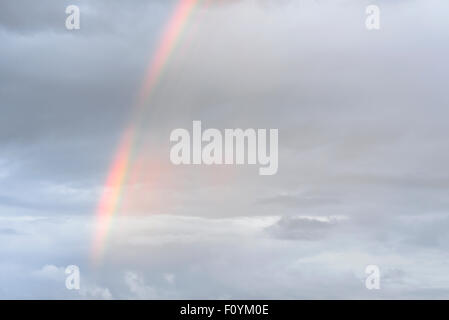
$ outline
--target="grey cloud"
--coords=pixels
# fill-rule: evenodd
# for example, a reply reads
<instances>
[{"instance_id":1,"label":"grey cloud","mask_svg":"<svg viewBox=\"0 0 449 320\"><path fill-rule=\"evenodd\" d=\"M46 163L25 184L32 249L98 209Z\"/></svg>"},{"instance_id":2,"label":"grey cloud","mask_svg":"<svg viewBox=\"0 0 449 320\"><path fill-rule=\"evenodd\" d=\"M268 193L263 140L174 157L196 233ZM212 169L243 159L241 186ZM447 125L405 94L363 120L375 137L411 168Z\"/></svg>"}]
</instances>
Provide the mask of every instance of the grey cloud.
<instances>
[{"instance_id":1,"label":"grey cloud","mask_svg":"<svg viewBox=\"0 0 449 320\"><path fill-rule=\"evenodd\" d=\"M16 229L10 228L0 228L0 235L7 235L5 236L12 235L17 235L19 234Z\"/></svg>"},{"instance_id":2,"label":"grey cloud","mask_svg":"<svg viewBox=\"0 0 449 320\"><path fill-rule=\"evenodd\" d=\"M276 196L264 198L259 200L258 203L264 205L270 205L270 204L274 205L278 204L293 208L310 207L318 206L323 205L337 205L341 202L339 200L331 197L323 197L311 195L299 195L285 194L281 194Z\"/></svg>"},{"instance_id":3,"label":"grey cloud","mask_svg":"<svg viewBox=\"0 0 449 320\"><path fill-rule=\"evenodd\" d=\"M282 296L288 298L356 298L360 299L381 298L445 298L447 278L444 259L437 259L447 255L442 251L428 250L424 247L405 246L392 237L388 242L370 241L360 235L370 230L354 226L352 230L334 224L333 231L325 237L314 237L314 241L302 241L269 236L266 227L278 225L273 219L239 218L221 220L158 215L144 218L118 218L113 241L109 242L104 260L99 270L92 267L84 255L89 245L89 237L84 237L94 222L84 217L75 219L34 222L27 227L29 234L39 233L41 239L29 237L15 238L11 244L16 250L13 257L6 247L0 248L2 256L11 258L0 263L2 283L11 288L8 297L25 297L19 290L23 284L31 296L43 298L63 297L68 299L91 298L150 298L154 299L183 298L271 298ZM70 264L80 265L83 293L65 290L63 268ZM382 290L375 292L364 288L365 268L368 264L376 264L381 268ZM323 226L301 219L291 219L288 227L285 219L283 224L284 230L312 230L319 233ZM165 276L167 272L176 275L176 284L168 283ZM397 238L397 227L386 230ZM14 268L25 257L28 265ZM59 243L48 248L47 238ZM413 226L419 228L419 220ZM373 228L370 232L380 232ZM19 247L17 241L23 241ZM42 291L44 285L48 290Z\"/></svg>"},{"instance_id":4,"label":"grey cloud","mask_svg":"<svg viewBox=\"0 0 449 320\"><path fill-rule=\"evenodd\" d=\"M322 221L315 219L304 217L282 217L276 224L267 228L267 232L275 236L283 239L306 240L318 240L323 238L327 236L329 232L331 232L336 223L336 220L332 221Z\"/></svg>"},{"instance_id":5,"label":"grey cloud","mask_svg":"<svg viewBox=\"0 0 449 320\"><path fill-rule=\"evenodd\" d=\"M152 15L155 20L162 18L159 15L166 13L168 8L173 5L176 1L148 0L136 0L124 3L119 2L99 0L94 3L90 1L82 0L71 1L65 0L55 2L51 0L43 0L38 2L30 0L19 0L3 2L1 6L0 17L0 28L2 28L7 32L12 32L23 36L36 35L48 33L67 33L65 22L68 15L64 12L69 5L75 5L79 7L81 15L80 20L83 27L78 32L86 36L99 33L104 34L124 34L123 31L129 32L137 26L141 27L143 21L148 20L148 16ZM83 32L86 28L88 32Z\"/></svg>"},{"instance_id":6,"label":"grey cloud","mask_svg":"<svg viewBox=\"0 0 449 320\"><path fill-rule=\"evenodd\" d=\"M381 2L382 28L377 32L368 32L364 27L366 1L283 1L281 6L272 1L239 1L200 9L192 17L144 109L140 135L142 143L134 155L143 155L149 167L123 188L124 205L117 214L128 218L115 225L101 272L89 269L89 260L95 207L119 139L129 120L142 80L174 1L80 1L82 26L78 33L64 30L64 2L5 0L0 5L0 195L0 233L10 241L0 247L0 297L81 298L69 295L59 282L39 277L34 273L49 264L58 270L69 264L79 264L91 288L84 297L241 298L410 298L447 297L447 227L448 99L448 3L444 0ZM169 132L175 128L190 128L193 120L202 120L205 128L279 128L279 173L272 177L259 177L255 166L174 167L169 162ZM389 281L380 293L367 292L363 286L365 265L378 263ZM346 221L320 222L318 217L345 216ZM176 274L176 284L170 284L163 278L166 273Z\"/></svg>"}]
</instances>

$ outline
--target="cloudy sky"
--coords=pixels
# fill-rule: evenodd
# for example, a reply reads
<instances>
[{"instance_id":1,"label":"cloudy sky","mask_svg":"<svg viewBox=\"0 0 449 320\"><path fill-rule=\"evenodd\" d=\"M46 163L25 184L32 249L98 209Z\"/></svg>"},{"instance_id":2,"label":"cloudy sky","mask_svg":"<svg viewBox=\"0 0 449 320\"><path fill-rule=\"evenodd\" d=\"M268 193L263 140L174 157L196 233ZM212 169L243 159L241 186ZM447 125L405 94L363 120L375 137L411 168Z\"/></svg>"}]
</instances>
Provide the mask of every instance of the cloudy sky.
<instances>
[{"instance_id":1,"label":"cloudy sky","mask_svg":"<svg viewBox=\"0 0 449 320\"><path fill-rule=\"evenodd\" d=\"M3 0L0 9L0 298L125 299L310 299L449 298L449 170L449 62L449 2L445 0L212 0L200 2L187 20L182 33L140 115L139 146L123 187L120 205L114 214L100 263L92 264L92 247L98 225L96 210L121 137L129 124L146 73L178 1L109 1ZM174 166L169 160L171 130L192 127L192 120L201 120L204 128L279 128L279 170L275 176L259 176L257 166ZM80 266L81 290L66 290L64 269L69 265ZM380 30L370 31L365 28L366 7L372 3L380 7ZM381 272L381 290L366 290L366 265L377 265ZM81 14L80 30L66 30L66 6L78 4Z\"/></svg>"}]
</instances>

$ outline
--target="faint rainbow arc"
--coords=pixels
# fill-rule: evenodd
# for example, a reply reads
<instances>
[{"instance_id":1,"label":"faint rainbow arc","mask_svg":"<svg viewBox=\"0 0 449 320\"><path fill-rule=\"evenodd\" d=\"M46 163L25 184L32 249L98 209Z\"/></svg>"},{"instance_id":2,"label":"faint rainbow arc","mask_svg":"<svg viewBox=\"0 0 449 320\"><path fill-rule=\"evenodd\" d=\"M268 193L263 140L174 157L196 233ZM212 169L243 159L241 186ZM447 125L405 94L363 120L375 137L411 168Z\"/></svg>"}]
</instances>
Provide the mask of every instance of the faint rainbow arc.
<instances>
[{"instance_id":1,"label":"faint rainbow arc","mask_svg":"<svg viewBox=\"0 0 449 320\"><path fill-rule=\"evenodd\" d=\"M144 81L138 96L131 124L122 136L107 177L104 189L97 206L95 232L92 253L93 263L98 264L104 252L106 242L112 218L119 204L123 185L125 181L132 154L133 145L138 129L133 120L138 120L146 101L149 97L157 84L170 57L192 13L201 0L179 0L170 19L165 27L160 41L145 74Z\"/></svg>"}]
</instances>

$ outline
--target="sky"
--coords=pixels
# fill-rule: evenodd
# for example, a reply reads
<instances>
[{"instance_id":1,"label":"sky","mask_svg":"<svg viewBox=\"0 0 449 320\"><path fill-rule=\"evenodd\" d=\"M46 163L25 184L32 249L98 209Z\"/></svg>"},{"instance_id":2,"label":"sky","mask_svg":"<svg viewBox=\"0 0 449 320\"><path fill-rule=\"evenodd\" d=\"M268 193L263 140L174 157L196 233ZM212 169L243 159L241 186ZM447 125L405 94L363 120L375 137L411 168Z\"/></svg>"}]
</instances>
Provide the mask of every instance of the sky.
<instances>
[{"instance_id":1,"label":"sky","mask_svg":"<svg viewBox=\"0 0 449 320\"><path fill-rule=\"evenodd\" d=\"M185 20L180 37L159 74L157 82L140 106L138 144L121 191L120 204L113 213L100 255L93 264L92 251L98 226L98 208L119 144L130 124L135 124L136 105L151 64L178 1L5 0L0 2L0 299L449 299L449 197L449 139L449 99L447 88L449 81L449 2L445 0L281 0L203 0ZM260 176L256 165L174 166L170 161L170 132L177 128L191 129L193 120L201 120L204 128L275 128L279 130L279 170L274 176ZM80 290L67 290L65 268L70 265L79 266L81 278ZM374 4L380 7L380 30L365 28L366 6ZM378 265L381 274L379 291L365 288L367 265ZM65 8L74 4L80 7L80 30L67 30Z\"/></svg>"}]
</instances>

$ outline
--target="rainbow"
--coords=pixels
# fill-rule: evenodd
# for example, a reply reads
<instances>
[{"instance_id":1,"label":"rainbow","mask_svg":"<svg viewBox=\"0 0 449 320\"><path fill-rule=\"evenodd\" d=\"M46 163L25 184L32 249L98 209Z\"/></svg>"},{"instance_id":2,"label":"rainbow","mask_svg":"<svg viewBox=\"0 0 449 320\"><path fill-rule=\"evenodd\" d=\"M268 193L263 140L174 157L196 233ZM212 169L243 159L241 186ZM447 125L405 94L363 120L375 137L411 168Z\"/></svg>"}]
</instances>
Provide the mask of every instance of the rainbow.
<instances>
[{"instance_id":1,"label":"rainbow","mask_svg":"<svg viewBox=\"0 0 449 320\"><path fill-rule=\"evenodd\" d=\"M119 205L123 187L128 173L133 152L133 148L138 132L138 125L144 108L153 91L160 80L165 67L174 51L191 16L202 0L178 0L170 19L164 29L156 50L146 70L144 80L138 95L131 122L121 137L117 150L107 176L103 192L97 205L95 230L93 243L92 258L94 264L98 264L101 260L105 250L106 242L112 219Z\"/></svg>"}]
</instances>

